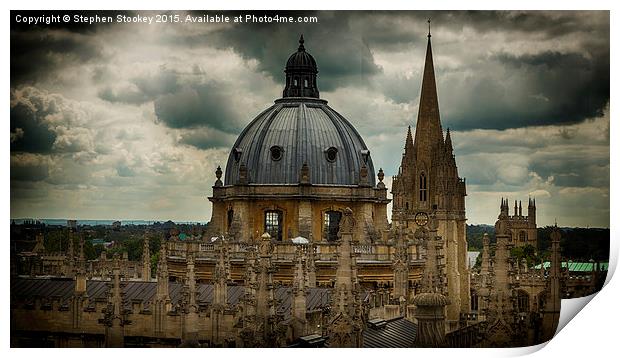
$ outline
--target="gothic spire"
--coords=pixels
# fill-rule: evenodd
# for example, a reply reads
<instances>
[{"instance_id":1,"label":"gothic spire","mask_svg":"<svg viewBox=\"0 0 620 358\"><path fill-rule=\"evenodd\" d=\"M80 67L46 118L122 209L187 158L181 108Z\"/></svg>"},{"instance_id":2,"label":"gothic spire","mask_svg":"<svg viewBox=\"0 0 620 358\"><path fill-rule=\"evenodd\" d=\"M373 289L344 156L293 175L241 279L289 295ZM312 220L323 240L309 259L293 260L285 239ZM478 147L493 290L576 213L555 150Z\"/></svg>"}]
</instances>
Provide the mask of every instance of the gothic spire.
<instances>
[{"instance_id":1,"label":"gothic spire","mask_svg":"<svg viewBox=\"0 0 620 358\"><path fill-rule=\"evenodd\" d=\"M451 138L450 134L450 130L448 127L445 141L445 145L446 151L450 153L453 151L453 147Z\"/></svg>"},{"instance_id":2,"label":"gothic spire","mask_svg":"<svg viewBox=\"0 0 620 358\"><path fill-rule=\"evenodd\" d=\"M167 257L165 243L162 243L159 255L159 259L157 269L157 287L156 296L158 300L165 300L169 299L169 276L167 264Z\"/></svg>"},{"instance_id":3,"label":"gothic spire","mask_svg":"<svg viewBox=\"0 0 620 358\"><path fill-rule=\"evenodd\" d=\"M415 142L418 152L422 151L430 153L431 148L439 143L443 142L443 138L440 121L439 109L436 86L432 53L431 40L430 35L428 38L425 62L422 84L417 122L416 127Z\"/></svg>"},{"instance_id":4,"label":"gothic spire","mask_svg":"<svg viewBox=\"0 0 620 358\"><path fill-rule=\"evenodd\" d=\"M411 132L411 126L408 126L407 134L406 138L405 149L405 154L413 154L413 140Z\"/></svg>"}]
</instances>

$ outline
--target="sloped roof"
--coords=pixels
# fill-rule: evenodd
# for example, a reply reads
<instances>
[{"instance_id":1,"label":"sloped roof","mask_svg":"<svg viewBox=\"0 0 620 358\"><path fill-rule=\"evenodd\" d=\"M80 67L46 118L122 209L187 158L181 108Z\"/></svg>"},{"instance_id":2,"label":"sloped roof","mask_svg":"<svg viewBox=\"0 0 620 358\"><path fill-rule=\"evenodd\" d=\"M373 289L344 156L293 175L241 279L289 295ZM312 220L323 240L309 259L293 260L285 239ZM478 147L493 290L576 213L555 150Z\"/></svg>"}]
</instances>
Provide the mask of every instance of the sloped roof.
<instances>
[{"instance_id":1,"label":"sloped roof","mask_svg":"<svg viewBox=\"0 0 620 358\"><path fill-rule=\"evenodd\" d=\"M376 329L371 327L366 328L363 333L363 348L409 348L414 347L415 340L417 332L417 325L410 321L402 317L388 321L383 328Z\"/></svg>"},{"instance_id":2,"label":"sloped roof","mask_svg":"<svg viewBox=\"0 0 620 358\"><path fill-rule=\"evenodd\" d=\"M73 296L75 282L70 279L32 278L12 278L10 296L20 300L28 301L38 298L59 298L63 303ZM143 302L148 307L155 297L157 282L133 281L123 281L123 296L126 308L131 308L132 302ZM307 299L307 311L316 310L329 305L330 299L330 288L308 288ZM274 297L278 303L276 311L281 314L287 319L290 315L292 299L292 289L288 287L279 287L274 290ZM96 301L107 301L110 281L94 280L87 280L87 293L90 299ZM201 283L196 285L198 304L210 304L213 299L213 285ZM228 303L233 306L239 303L244 293L244 286L228 286ZM169 282L169 294L173 304L177 304L182 297L183 284L176 282Z\"/></svg>"}]
</instances>

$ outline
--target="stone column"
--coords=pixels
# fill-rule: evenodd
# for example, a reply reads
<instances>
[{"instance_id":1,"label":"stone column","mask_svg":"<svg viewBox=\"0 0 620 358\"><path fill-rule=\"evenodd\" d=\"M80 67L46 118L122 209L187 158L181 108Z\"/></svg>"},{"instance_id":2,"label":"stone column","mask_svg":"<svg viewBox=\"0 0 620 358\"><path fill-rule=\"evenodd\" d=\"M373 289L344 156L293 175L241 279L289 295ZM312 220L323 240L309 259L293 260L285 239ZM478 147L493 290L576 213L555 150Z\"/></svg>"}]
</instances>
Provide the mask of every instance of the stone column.
<instances>
[{"instance_id":1,"label":"stone column","mask_svg":"<svg viewBox=\"0 0 620 358\"><path fill-rule=\"evenodd\" d=\"M143 248L142 261L142 272L141 276L143 281L150 281L151 279L151 259L150 254L149 239L147 235L145 235L144 238Z\"/></svg>"},{"instance_id":2,"label":"stone column","mask_svg":"<svg viewBox=\"0 0 620 358\"><path fill-rule=\"evenodd\" d=\"M363 324L361 304L359 300L359 289L356 274L356 261L352 246L353 236L356 224L352 212L350 208L345 208L340 224L340 230L338 233L339 242L338 257L338 266L336 274L336 281L334 289L332 293L331 314L328 328L329 342L330 347L349 348L358 348L363 346Z\"/></svg>"},{"instance_id":3,"label":"stone column","mask_svg":"<svg viewBox=\"0 0 620 358\"><path fill-rule=\"evenodd\" d=\"M186 292L184 312L185 316L183 322L183 333L182 346L187 347L198 347L198 307L196 299L196 285L193 254L189 253L187 257L187 275L185 289Z\"/></svg>"},{"instance_id":4,"label":"stone column","mask_svg":"<svg viewBox=\"0 0 620 358\"><path fill-rule=\"evenodd\" d=\"M105 325L105 346L108 347L119 348L124 347L124 327L125 323L123 309L123 304L121 284L121 271L118 256L115 256L114 260L112 286L109 295L108 304L106 308L104 319L102 321Z\"/></svg>"},{"instance_id":5,"label":"stone column","mask_svg":"<svg viewBox=\"0 0 620 358\"><path fill-rule=\"evenodd\" d=\"M155 336L164 336L166 328L167 314L171 308L171 301L169 295L169 280L166 253L166 244L162 242L157 269L157 286L155 299L153 316Z\"/></svg>"},{"instance_id":6,"label":"stone column","mask_svg":"<svg viewBox=\"0 0 620 358\"><path fill-rule=\"evenodd\" d=\"M298 220L299 236L306 238L310 238L312 233L312 204L308 201L300 201L298 205Z\"/></svg>"},{"instance_id":7,"label":"stone column","mask_svg":"<svg viewBox=\"0 0 620 358\"><path fill-rule=\"evenodd\" d=\"M309 239L310 242L308 246L307 259L307 287L313 288L316 287L316 277L315 258L314 251L316 246L312 240L312 235Z\"/></svg>"},{"instance_id":8,"label":"stone column","mask_svg":"<svg viewBox=\"0 0 620 358\"><path fill-rule=\"evenodd\" d=\"M297 245L295 252L295 272L293 284L293 303L291 309L291 314L293 318L293 339L296 339L306 334L306 327L307 323L306 316L306 290L307 272L305 263L307 259L307 255L303 251L303 246Z\"/></svg>"},{"instance_id":9,"label":"stone column","mask_svg":"<svg viewBox=\"0 0 620 358\"><path fill-rule=\"evenodd\" d=\"M216 247L218 254L218 260L215 267L213 279L214 291L213 301L211 307L211 342L217 347L224 345L223 329L222 325L224 320L224 311L227 307L228 291L228 271L229 263L228 248L227 243L223 240L216 240Z\"/></svg>"},{"instance_id":10,"label":"stone column","mask_svg":"<svg viewBox=\"0 0 620 358\"><path fill-rule=\"evenodd\" d=\"M409 283L408 277L409 275L409 261L407 251L408 247L406 241L405 243L406 238L403 234L402 230L400 230L397 235L396 239L397 241L395 249L395 254L393 258L393 273L394 287L393 296L396 300L400 300L400 298L404 298L407 303L408 299ZM404 315L404 312L400 313Z\"/></svg>"},{"instance_id":11,"label":"stone column","mask_svg":"<svg viewBox=\"0 0 620 358\"><path fill-rule=\"evenodd\" d=\"M545 294L546 294L545 304L543 310L543 316L542 339L543 342L550 340L554 336L558 326L561 304L561 264L560 241L561 235L556 223L551 234L551 269L548 280Z\"/></svg>"}]
</instances>

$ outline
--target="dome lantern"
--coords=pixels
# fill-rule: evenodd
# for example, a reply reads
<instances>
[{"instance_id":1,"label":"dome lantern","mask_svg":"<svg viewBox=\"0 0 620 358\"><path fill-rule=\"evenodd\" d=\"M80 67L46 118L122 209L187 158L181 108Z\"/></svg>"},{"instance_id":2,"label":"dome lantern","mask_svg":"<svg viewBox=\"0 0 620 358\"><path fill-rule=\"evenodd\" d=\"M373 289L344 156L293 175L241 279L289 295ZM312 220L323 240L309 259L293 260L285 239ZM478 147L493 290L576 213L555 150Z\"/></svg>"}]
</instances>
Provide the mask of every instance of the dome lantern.
<instances>
[{"instance_id":1,"label":"dome lantern","mask_svg":"<svg viewBox=\"0 0 620 358\"><path fill-rule=\"evenodd\" d=\"M293 53L289 58L286 64L285 70L286 78L286 84L283 93L283 97L302 97L319 98L319 93L316 80L318 71L315 59L305 50L303 34L301 35L297 52Z\"/></svg>"}]
</instances>

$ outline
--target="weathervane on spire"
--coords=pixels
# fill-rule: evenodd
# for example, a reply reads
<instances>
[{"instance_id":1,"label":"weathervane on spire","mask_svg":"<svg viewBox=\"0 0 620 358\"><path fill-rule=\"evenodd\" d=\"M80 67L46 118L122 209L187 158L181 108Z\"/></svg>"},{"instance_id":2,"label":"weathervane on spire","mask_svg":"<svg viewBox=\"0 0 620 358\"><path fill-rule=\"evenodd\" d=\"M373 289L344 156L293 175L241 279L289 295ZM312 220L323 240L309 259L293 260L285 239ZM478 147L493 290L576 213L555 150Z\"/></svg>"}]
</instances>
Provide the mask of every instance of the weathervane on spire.
<instances>
[{"instance_id":1,"label":"weathervane on spire","mask_svg":"<svg viewBox=\"0 0 620 358\"><path fill-rule=\"evenodd\" d=\"M427 20L428 24L428 36L430 39L431 35L431 20L430 18Z\"/></svg>"}]
</instances>

